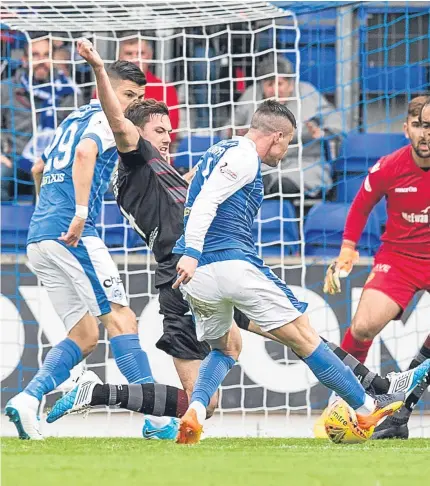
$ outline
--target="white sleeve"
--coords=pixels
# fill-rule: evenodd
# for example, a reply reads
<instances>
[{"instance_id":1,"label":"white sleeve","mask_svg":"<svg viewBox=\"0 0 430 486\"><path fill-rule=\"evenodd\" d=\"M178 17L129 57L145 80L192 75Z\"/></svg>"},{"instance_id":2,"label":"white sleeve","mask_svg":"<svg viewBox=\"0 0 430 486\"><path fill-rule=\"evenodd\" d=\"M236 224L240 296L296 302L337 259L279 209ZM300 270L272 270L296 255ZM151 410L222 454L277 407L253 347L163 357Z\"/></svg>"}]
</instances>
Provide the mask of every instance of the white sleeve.
<instances>
[{"instance_id":1,"label":"white sleeve","mask_svg":"<svg viewBox=\"0 0 430 486\"><path fill-rule=\"evenodd\" d=\"M111 129L107 120L106 115L102 112L98 112L92 116L88 125L84 131L82 135L81 140L89 138L95 141L98 147L99 154L103 153L109 149L116 146L114 137Z\"/></svg>"},{"instance_id":2,"label":"white sleeve","mask_svg":"<svg viewBox=\"0 0 430 486\"><path fill-rule=\"evenodd\" d=\"M217 212L218 206L243 187L255 179L258 169L258 158L256 154L239 147L235 147L228 150L226 153L219 161L203 186L192 207L185 231L185 250L184 254L199 259L203 249L205 236Z\"/></svg>"}]
</instances>

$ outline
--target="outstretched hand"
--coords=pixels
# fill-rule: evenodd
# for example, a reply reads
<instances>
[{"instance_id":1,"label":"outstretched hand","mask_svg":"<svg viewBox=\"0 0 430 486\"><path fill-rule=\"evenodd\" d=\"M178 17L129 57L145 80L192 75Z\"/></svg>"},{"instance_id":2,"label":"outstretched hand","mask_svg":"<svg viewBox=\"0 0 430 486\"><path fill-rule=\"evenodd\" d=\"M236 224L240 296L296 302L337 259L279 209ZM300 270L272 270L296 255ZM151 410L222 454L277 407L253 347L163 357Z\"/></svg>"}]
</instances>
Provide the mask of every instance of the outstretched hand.
<instances>
[{"instance_id":1,"label":"outstretched hand","mask_svg":"<svg viewBox=\"0 0 430 486\"><path fill-rule=\"evenodd\" d=\"M104 63L102 59L97 51L94 47L91 41L85 38L84 38L77 41L77 48L79 55L83 58L95 69L99 67L104 67Z\"/></svg>"}]
</instances>

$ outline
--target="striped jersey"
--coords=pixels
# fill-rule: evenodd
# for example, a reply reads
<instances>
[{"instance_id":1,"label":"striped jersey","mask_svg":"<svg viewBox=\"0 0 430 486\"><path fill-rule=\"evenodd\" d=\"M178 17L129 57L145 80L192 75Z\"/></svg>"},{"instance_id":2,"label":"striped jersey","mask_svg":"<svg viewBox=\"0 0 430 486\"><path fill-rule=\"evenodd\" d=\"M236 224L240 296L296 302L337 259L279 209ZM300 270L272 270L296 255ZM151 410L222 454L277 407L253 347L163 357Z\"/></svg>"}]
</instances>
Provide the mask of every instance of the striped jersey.
<instances>
[{"instance_id":1,"label":"striped jersey","mask_svg":"<svg viewBox=\"0 0 430 486\"><path fill-rule=\"evenodd\" d=\"M89 211L82 236L98 236L95 223L102 204L103 197L108 188L109 183L118 158L114 137L98 100L92 100L90 104L84 106L72 113L60 124L55 133L52 143L47 147L42 156L45 164L38 203L31 220L29 230L27 244L52 239L58 239L62 233L66 233L75 214L75 197L72 173L76 148L80 140L91 139L97 144L98 152L90 194L88 207Z\"/></svg>"},{"instance_id":2,"label":"striped jersey","mask_svg":"<svg viewBox=\"0 0 430 486\"><path fill-rule=\"evenodd\" d=\"M184 217L185 232L177 242L173 253L188 255L198 259L202 265L201 255L224 250L239 250L245 254L256 255L256 251L252 233L252 226L263 201L263 185L261 171L261 162L258 156L254 142L245 137L235 137L231 140L222 141L208 149L199 162L197 171L190 186L185 204Z\"/></svg>"}]
</instances>

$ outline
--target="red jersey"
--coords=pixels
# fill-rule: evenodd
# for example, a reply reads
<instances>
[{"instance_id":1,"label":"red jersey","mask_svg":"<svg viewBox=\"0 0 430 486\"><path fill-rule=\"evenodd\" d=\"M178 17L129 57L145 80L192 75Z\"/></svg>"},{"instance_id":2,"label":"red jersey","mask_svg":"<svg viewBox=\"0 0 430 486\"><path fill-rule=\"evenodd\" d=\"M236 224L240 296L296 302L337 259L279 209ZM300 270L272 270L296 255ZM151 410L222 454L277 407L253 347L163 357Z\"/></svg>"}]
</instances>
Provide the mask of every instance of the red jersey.
<instances>
[{"instance_id":1,"label":"red jersey","mask_svg":"<svg viewBox=\"0 0 430 486\"><path fill-rule=\"evenodd\" d=\"M412 146L408 145L387 156L381 158L370 170L351 206L346 222L343 238L357 243L367 222L368 215L383 196L387 198L387 220L386 229L381 238L384 250L391 251L417 257L430 259L430 171L425 171L417 166L412 157Z\"/></svg>"},{"instance_id":2,"label":"red jersey","mask_svg":"<svg viewBox=\"0 0 430 486\"><path fill-rule=\"evenodd\" d=\"M145 99L154 99L157 101L161 101L165 102L169 109L169 115L171 122L172 128L175 132L179 126L179 109L178 107L179 103L176 88L173 86L165 86L160 78L156 77L153 73L148 70L145 74L147 83L145 91ZM172 133L171 136L172 144L177 137L177 133ZM97 94L95 90L92 97L97 99Z\"/></svg>"}]
</instances>

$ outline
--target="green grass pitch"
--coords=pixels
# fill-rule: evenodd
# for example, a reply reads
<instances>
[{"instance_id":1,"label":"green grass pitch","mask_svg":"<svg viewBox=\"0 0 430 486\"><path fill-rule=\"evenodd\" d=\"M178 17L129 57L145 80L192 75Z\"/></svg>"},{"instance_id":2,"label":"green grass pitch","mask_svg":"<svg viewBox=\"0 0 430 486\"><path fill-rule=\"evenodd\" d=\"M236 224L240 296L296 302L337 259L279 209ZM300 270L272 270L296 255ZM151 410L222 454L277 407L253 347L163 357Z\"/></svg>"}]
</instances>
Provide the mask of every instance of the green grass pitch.
<instances>
[{"instance_id":1,"label":"green grass pitch","mask_svg":"<svg viewBox=\"0 0 430 486\"><path fill-rule=\"evenodd\" d=\"M1 442L2 454L2 486L166 486L194 485L199 486L390 486L422 486L429 484L430 466L430 440L414 439L407 441L377 441L355 446L337 446L325 440L307 439L206 439L196 446L181 446L165 441L145 441L141 439L68 439L49 438L42 442L21 441L4 437Z\"/></svg>"}]
</instances>

